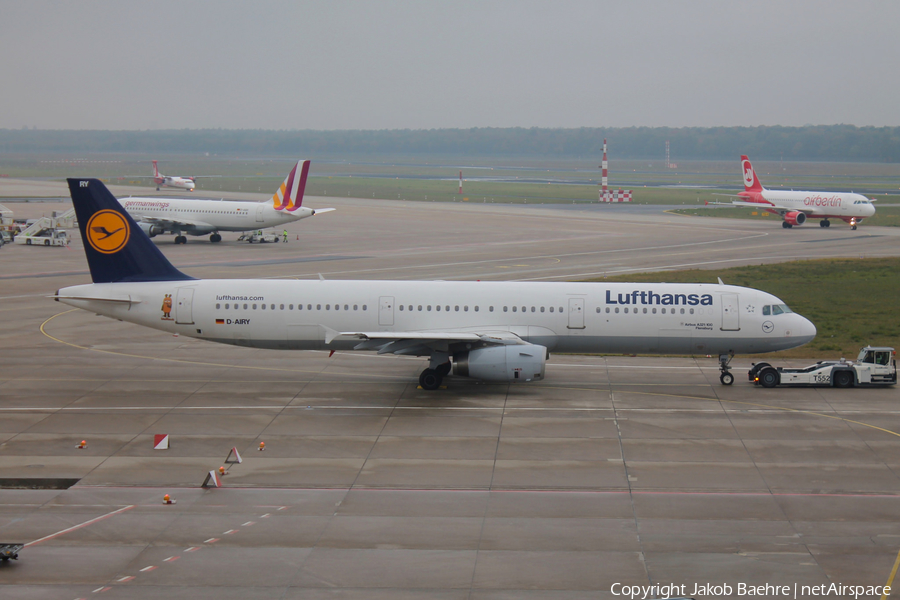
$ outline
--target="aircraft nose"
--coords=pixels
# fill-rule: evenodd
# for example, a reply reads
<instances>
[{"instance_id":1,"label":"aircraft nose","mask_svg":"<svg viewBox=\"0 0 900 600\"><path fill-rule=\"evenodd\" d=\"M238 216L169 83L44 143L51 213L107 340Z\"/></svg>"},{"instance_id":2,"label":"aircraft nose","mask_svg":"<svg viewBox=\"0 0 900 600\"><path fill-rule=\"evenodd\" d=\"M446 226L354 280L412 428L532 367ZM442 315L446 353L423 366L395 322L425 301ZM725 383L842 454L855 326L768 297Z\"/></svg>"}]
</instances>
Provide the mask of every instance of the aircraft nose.
<instances>
[{"instance_id":1,"label":"aircraft nose","mask_svg":"<svg viewBox=\"0 0 900 600\"><path fill-rule=\"evenodd\" d=\"M797 315L799 322L795 325L793 337L800 340L805 344L813 340L817 334L816 326L810 321L804 317Z\"/></svg>"}]
</instances>

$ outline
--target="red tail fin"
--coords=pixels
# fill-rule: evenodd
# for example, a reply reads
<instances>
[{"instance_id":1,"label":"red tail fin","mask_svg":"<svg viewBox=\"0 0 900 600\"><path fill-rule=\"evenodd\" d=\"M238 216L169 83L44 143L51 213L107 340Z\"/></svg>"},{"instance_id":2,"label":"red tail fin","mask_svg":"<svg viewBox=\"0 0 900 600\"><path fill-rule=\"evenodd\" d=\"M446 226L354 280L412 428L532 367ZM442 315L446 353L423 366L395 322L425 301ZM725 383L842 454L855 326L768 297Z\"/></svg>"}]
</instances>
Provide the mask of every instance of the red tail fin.
<instances>
[{"instance_id":1,"label":"red tail fin","mask_svg":"<svg viewBox=\"0 0 900 600\"><path fill-rule=\"evenodd\" d=\"M755 172L749 159L746 155L741 155L741 165L744 183L746 192L762 192L764 189Z\"/></svg>"},{"instance_id":2,"label":"red tail fin","mask_svg":"<svg viewBox=\"0 0 900 600\"><path fill-rule=\"evenodd\" d=\"M156 179L160 177L157 164L157 160L153 160L152 162L153 168L153 175Z\"/></svg>"}]
</instances>

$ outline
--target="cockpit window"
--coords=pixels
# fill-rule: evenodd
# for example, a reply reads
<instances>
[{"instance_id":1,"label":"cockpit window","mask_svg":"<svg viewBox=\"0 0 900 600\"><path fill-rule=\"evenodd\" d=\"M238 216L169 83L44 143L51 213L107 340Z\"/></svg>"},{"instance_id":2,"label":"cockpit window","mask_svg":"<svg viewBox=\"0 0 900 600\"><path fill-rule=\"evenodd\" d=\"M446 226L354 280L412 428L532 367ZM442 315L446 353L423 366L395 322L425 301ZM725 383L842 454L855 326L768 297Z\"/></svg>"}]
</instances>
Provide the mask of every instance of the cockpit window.
<instances>
[{"instance_id":1,"label":"cockpit window","mask_svg":"<svg viewBox=\"0 0 900 600\"><path fill-rule=\"evenodd\" d=\"M772 305L772 314L775 315L792 313L793 312L787 305L783 304L779 304L775 305Z\"/></svg>"},{"instance_id":2,"label":"cockpit window","mask_svg":"<svg viewBox=\"0 0 900 600\"><path fill-rule=\"evenodd\" d=\"M762 314L765 316L769 316L771 313L771 308L769 305L765 305L762 310Z\"/></svg>"}]
</instances>

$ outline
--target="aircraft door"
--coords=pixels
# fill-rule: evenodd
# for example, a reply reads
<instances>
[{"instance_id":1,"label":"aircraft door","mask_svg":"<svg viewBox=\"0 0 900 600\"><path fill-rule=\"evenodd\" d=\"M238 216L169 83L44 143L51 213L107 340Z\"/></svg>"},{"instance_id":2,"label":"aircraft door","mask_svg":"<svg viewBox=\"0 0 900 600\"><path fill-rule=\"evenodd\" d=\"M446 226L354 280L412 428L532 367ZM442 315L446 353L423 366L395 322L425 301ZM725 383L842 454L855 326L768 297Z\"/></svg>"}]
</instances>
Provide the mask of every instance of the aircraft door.
<instances>
[{"instance_id":1,"label":"aircraft door","mask_svg":"<svg viewBox=\"0 0 900 600\"><path fill-rule=\"evenodd\" d=\"M722 310L722 323L721 330L726 331L740 331L739 312L739 296L736 294L721 294Z\"/></svg>"},{"instance_id":2,"label":"aircraft door","mask_svg":"<svg viewBox=\"0 0 900 600\"><path fill-rule=\"evenodd\" d=\"M194 288L177 288L175 312L176 324L190 324L194 323L192 316L192 303Z\"/></svg>"},{"instance_id":3,"label":"aircraft door","mask_svg":"<svg viewBox=\"0 0 900 600\"><path fill-rule=\"evenodd\" d=\"M256 222L264 222L264 218L263 213L266 205L265 201L258 204L256 211Z\"/></svg>"},{"instance_id":4,"label":"aircraft door","mask_svg":"<svg viewBox=\"0 0 900 600\"><path fill-rule=\"evenodd\" d=\"M585 329L584 318L584 298L569 298L568 313L568 329Z\"/></svg>"},{"instance_id":5,"label":"aircraft door","mask_svg":"<svg viewBox=\"0 0 900 600\"><path fill-rule=\"evenodd\" d=\"M394 322L394 297L383 296L379 298L379 326L393 326Z\"/></svg>"}]
</instances>

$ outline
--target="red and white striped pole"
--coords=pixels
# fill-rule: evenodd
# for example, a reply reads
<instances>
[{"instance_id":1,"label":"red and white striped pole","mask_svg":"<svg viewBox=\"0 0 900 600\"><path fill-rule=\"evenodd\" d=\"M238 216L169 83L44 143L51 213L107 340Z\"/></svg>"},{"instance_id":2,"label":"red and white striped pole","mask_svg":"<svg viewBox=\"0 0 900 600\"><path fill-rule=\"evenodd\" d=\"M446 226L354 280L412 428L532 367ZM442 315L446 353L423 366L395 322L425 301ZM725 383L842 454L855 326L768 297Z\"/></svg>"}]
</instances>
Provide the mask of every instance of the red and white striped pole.
<instances>
[{"instance_id":1,"label":"red and white striped pole","mask_svg":"<svg viewBox=\"0 0 900 600\"><path fill-rule=\"evenodd\" d=\"M608 172L607 149L607 141L608 140L604 139L603 146L603 153L601 166L602 172L601 176L602 192L603 196L606 196L608 192Z\"/></svg>"},{"instance_id":2,"label":"red and white striped pole","mask_svg":"<svg viewBox=\"0 0 900 600\"><path fill-rule=\"evenodd\" d=\"M462 194L462 181L463 183L462 176L462 172L460 169L459 174L459 185L458 194Z\"/></svg>"}]
</instances>

